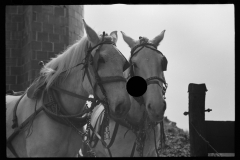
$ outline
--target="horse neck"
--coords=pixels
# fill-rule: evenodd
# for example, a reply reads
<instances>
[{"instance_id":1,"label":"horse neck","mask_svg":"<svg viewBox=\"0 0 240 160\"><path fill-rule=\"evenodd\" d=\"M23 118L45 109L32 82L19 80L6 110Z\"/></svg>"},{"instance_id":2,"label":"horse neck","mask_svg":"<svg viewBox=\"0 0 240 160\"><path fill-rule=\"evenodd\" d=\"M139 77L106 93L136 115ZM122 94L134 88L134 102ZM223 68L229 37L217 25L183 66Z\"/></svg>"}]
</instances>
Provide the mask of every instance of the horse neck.
<instances>
[{"instance_id":1,"label":"horse neck","mask_svg":"<svg viewBox=\"0 0 240 160\"><path fill-rule=\"evenodd\" d=\"M88 91L84 89L84 85L82 80L83 70L79 69L79 70L72 73L68 75L68 77L60 84L60 88L64 89L68 91L76 94L81 96L88 97L90 93L89 94L89 89ZM60 92L58 94L61 102L65 108L70 114L74 114L78 113L82 111L86 102L86 100L80 99Z\"/></svg>"},{"instance_id":2,"label":"horse neck","mask_svg":"<svg viewBox=\"0 0 240 160\"><path fill-rule=\"evenodd\" d=\"M127 115L127 119L130 121L137 123L140 122L143 116L144 110L145 110L144 105L140 105L131 95L130 97L131 103L131 107Z\"/></svg>"}]
</instances>

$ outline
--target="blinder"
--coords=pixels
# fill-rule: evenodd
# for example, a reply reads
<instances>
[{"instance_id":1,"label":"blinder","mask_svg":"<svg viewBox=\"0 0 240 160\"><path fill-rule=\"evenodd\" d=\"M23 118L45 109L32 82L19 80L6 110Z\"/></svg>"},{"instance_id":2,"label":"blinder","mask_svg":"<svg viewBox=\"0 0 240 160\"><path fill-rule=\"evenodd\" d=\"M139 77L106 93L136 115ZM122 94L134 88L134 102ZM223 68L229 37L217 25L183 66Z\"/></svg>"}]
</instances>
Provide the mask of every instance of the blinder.
<instances>
[{"instance_id":1,"label":"blinder","mask_svg":"<svg viewBox=\"0 0 240 160\"><path fill-rule=\"evenodd\" d=\"M99 51L101 47L101 45L96 51L95 55L93 56L95 57L90 56L92 59L92 63L95 69L98 70L99 60L99 59L101 56ZM123 54L116 48L123 58L124 58L125 62L123 66L123 72L130 67L130 64ZM113 45L115 45L114 43Z\"/></svg>"},{"instance_id":2,"label":"blinder","mask_svg":"<svg viewBox=\"0 0 240 160\"><path fill-rule=\"evenodd\" d=\"M168 62L166 57L164 56L163 55L162 64L162 70L165 71L167 70L167 64Z\"/></svg>"},{"instance_id":3,"label":"blinder","mask_svg":"<svg viewBox=\"0 0 240 160\"><path fill-rule=\"evenodd\" d=\"M97 50L93 58L93 65L96 70L98 70L99 60L100 56L101 57L99 52ZM123 66L123 72L130 67L130 64L126 58L122 55L124 58L125 62Z\"/></svg>"},{"instance_id":4,"label":"blinder","mask_svg":"<svg viewBox=\"0 0 240 160\"><path fill-rule=\"evenodd\" d=\"M168 62L166 57L159 51L155 45L148 41L148 39L144 37L139 37L140 41L140 44L133 47L131 51L130 64L130 69L129 76L132 77L134 76L134 66L132 62L131 63L131 58L135 55L144 47L148 48L157 52L158 53L160 53L163 57L161 61L162 72L167 70L167 66ZM146 79L147 85L153 84L157 84L161 87L158 81L151 81L155 79L161 81L165 86L162 87L162 90L164 98L165 100L165 95L167 87L168 86L164 79L163 79L159 77L155 76L156 77L151 77ZM142 96L138 97L134 97L136 101L140 104L144 104L144 100ZM138 49L139 47L143 47L138 50L136 51L137 47ZM148 47L151 46L155 48Z\"/></svg>"}]
</instances>

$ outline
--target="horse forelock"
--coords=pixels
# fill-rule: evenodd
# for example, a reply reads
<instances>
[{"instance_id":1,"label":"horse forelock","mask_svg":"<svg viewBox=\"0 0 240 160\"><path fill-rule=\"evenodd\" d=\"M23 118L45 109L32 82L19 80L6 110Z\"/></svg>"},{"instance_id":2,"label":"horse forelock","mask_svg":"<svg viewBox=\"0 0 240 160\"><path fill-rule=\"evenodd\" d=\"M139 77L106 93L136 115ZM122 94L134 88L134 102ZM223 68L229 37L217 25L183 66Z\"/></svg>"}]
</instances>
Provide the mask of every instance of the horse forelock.
<instances>
[{"instance_id":1,"label":"horse forelock","mask_svg":"<svg viewBox=\"0 0 240 160\"><path fill-rule=\"evenodd\" d=\"M85 53L87 46L88 48L87 44L88 40L86 36L84 37L83 37L72 45L68 46L68 48L61 53L57 55L53 58L41 69L40 74L44 76L45 78L45 82L47 83L46 88L49 88L55 81L59 76L61 74L62 77L67 78L68 75L71 71L72 70L76 68L80 69L82 68L76 67L69 69L70 68L77 64L82 62L85 56ZM62 72L66 70L68 71L64 72Z\"/></svg>"},{"instance_id":2,"label":"horse forelock","mask_svg":"<svg viewBox=\"0 0 240 160\"><path fill-rule=\"evenodd\" d=\"M110 36L104 36L104 41L113 41L113 38Z\"/></svg>"}]
</instances>

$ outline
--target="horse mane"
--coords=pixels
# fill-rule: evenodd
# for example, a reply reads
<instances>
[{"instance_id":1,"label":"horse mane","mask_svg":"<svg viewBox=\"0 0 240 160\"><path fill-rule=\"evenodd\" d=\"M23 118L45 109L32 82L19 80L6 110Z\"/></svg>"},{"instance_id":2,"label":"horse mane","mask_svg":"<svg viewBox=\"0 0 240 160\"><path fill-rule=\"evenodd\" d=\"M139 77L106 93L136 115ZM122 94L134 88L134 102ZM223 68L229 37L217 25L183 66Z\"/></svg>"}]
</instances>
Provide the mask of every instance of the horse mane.
<instances>
[{"instance_id":1,"label":"horse mane","mask_svg":"<svg viewBox=\"0 0 240 160\"><path fill-rule=\"evenodd\" d=\"M90 41L89 43L88 39L86 35L79 40L77 40L74 44L69 46L62 52L61 52L53 58L47 63L45 65L40 71L40 75L44 77L45 78L44 81L46 84L46 89L50 89L49 88L53 83L57 82L56 80L60 75L61 73L61 77L66 78L73 69L77 69L76 68L72 66L74 66L82 62L86 55L86 51L88 48L88 42L90 45ZM106 34L106 36L104 38L105 40L109 40L112 41L112 37ZM103 39L101 38L100 37L102 36L100 33L99 37L100 39ZM82 74L82 72L79 72L79 74Z\"/></svg>"},{"instance_id":2,"label":"horse mane","mask_svg":"<svg viewBox=\"0 0 240 160\"><path fill-rule=\"evenodd\" d=\"M45 77L46 87L47 90L55 81L59 76L60 74L65 78L67 78L68 75L71 71L72 70L76 68L68 69L79 63L81 63L85 56L85 54L84 54L88 46L87 47L88 38L85 36L80 39L81 40L76 41L73 45L68 46L63 52L61 52L53 58L47 63L45 65L40 71L40 75ZM65 71L67 72L62 72Z\"/></svg>"}]
</instances>

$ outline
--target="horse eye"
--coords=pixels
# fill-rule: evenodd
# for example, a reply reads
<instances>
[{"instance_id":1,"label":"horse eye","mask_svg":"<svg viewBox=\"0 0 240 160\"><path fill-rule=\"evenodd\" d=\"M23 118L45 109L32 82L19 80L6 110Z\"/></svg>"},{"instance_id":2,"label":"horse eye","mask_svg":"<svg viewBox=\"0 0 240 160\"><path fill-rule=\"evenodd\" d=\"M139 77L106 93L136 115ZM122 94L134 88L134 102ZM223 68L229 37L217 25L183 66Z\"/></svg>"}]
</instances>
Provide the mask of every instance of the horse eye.
<instances>
[{"instance_id":1,"label":"horse eye","mask_svg":"<svg viewBox=\"0 0 240 160\"><path fill-rule=\"evenodd\" d=\"M105 62L104 58L100 56L98 62L101 63L105 63Z\"/></svg>"}]
</instances>

